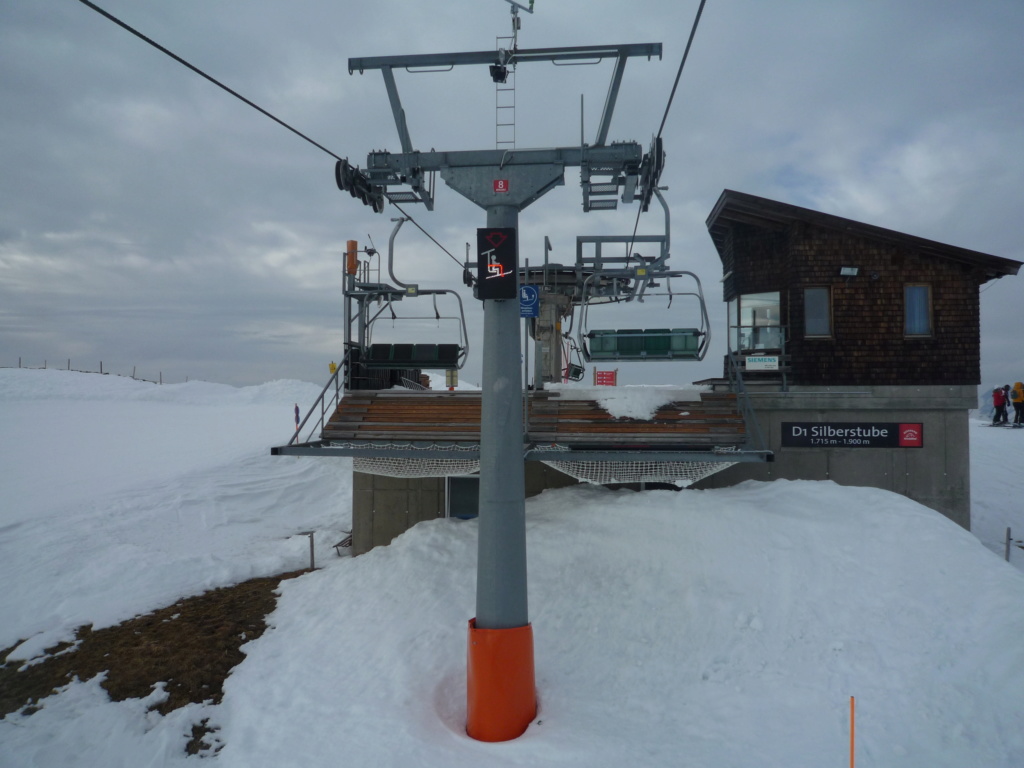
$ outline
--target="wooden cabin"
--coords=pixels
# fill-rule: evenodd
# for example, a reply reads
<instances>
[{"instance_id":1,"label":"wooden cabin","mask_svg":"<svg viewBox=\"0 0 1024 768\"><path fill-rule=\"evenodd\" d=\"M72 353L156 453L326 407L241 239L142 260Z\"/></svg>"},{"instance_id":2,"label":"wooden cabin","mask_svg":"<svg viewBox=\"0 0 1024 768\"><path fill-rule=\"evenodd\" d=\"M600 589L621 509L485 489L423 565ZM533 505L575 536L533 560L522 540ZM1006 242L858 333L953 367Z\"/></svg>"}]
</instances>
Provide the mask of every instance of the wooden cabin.
<instances>
[{"instance_id":1,"label":"wooden cabin","mask_svg":"<svg viewBox=\"0 0 1024 768\"><path fill-rule=\"evenodd\" d=\"M723 299L728 303L728 347L722 379L703 382L719 390L733 389L729 374L738 371L776 462L731 468L701 482L702 487L718 487L751 478L829 479L846 484L876 486L900 492L938 510L969 529L970 512L968 411L976 407L980 370L980 287L989 281L1018 273L1021 263L1011 260L740 192L724 190L706 222L723 266ZM920 433L912 445L874 443L857 432L876 426L890 437L903 425ZM817 426L818 442L805 442Z\"/></svg>"}]
</instances>

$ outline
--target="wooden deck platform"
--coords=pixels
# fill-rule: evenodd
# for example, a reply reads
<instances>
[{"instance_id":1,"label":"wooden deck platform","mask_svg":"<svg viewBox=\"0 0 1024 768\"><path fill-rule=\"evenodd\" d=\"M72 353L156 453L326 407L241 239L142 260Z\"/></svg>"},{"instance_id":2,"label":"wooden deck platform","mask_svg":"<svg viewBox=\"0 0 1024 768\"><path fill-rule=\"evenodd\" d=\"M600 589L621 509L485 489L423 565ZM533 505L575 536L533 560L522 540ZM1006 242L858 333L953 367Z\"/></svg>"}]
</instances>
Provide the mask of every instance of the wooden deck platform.
<instances>
[{"instance_id":1,"label":"wooden deck platform","mask_svg":"<svg viewBox=\"0 0 1024 768\"><path fill-rule=\"evenodd\" d=\"M665 404L648 420L614 417L594 400L577 399L563 391L545 391L531 393L527 405L527 440L537 445L557 445L572 448L670 449L685 450L742 447L747 439L745 425L733 394L701 392L699 400L682 399ZM433 442L438 443L479 443L481 396L479 392L432 392L383 390L347 392L320 434L323 441Z\"/></svg>"}]
</instances>

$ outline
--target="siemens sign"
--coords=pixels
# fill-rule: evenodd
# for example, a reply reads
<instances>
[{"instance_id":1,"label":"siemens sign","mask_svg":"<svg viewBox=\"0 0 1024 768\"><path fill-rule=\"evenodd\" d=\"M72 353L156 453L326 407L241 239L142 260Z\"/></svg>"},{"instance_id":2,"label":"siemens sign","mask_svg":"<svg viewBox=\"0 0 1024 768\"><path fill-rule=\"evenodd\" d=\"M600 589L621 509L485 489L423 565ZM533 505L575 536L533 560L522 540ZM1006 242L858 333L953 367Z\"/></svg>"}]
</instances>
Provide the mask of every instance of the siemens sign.
<instances>
[{"instance_id":1,"label":"siemens sign","mask_svg":"<svg viewBox=\"0 0 1024 768\"><path fill-rule=\"evenodd\" d=\"M817 422L782 422L782 447L833 447L918 448L923 447L923 424L919 423Z\"/></svg>"}]
</instances>

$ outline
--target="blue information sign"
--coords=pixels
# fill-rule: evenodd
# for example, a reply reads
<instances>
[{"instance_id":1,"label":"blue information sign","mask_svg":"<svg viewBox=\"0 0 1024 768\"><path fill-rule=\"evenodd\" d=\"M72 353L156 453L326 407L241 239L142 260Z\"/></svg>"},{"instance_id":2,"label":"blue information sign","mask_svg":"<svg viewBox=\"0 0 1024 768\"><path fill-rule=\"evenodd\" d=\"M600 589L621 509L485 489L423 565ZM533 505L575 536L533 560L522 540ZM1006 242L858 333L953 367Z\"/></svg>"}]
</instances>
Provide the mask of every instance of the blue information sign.
<instances>
[{"instance_id":1,"label":"blue information sign","mask_svg":"<svg viewBox=\"0 0 1024 768\"><path fill-rule=\"evenodd\" d=\"M539 293L537 287L527 285L520 287L519 293L520 299L520 318L535 318L539 316Z\"/></svg>"}]
</instances>

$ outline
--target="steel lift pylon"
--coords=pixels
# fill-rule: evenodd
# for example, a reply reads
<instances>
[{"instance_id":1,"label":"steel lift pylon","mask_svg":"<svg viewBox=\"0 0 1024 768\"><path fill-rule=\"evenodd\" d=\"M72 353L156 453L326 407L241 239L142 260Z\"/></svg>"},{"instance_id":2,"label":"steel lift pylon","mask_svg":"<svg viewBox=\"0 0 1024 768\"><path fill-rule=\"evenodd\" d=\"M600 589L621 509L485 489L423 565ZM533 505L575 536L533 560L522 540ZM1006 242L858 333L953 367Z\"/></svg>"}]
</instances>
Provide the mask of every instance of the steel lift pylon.
<instances>
[{"instance_id":1,"label":"steel lift pylon","mask_svg":"<svg viewBox=\"0 0 1024 768\"><path fill-rule=\"evenodd\" d=\"M436 69L468 65L488 65L492 77L510 62L506 51L485 51L349 59L349 73L380 70L385 82L402 152L370 152L364 170L339 160L336 174L339 186L380 212L386 199L396 203L420 203L433 210L435 174L439 172L447 185L486 211L486 226L477 233L482 238L515 233L521 211L563 182L565 167L580 167L584 211L608 209L637 200L645 211L657 187L661 168L660 153L645 153L637 142L607 143L611 120L628 58L661 56L661 43L513 50L515 64L539 62L564 63L610 59L615 63L594 144L550 149L509 149L420 152L414 148L394 73L404 69ZM467 734L481 741L504 741L521 736L536 713L532 631L528 613L523 426L520 389L520 340L518 242L514 268L501 274L511 285L509 298L489 298L481 283L488 278L484 262L475 289L484 306L483 372L480 459L480 490L476 617L469 622L467 689ZM477 259L488 261L483 247Z\"/></svg>"}]
</instances>

